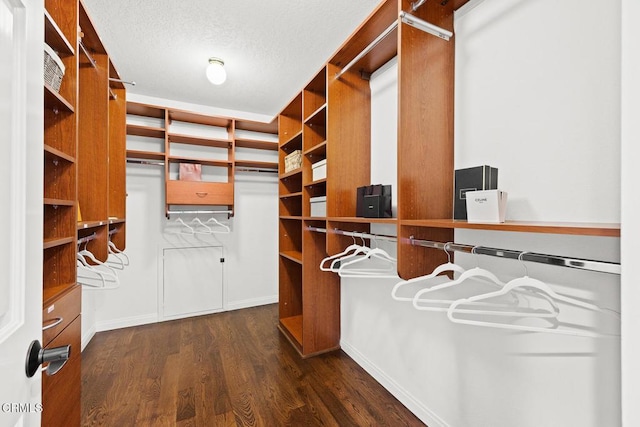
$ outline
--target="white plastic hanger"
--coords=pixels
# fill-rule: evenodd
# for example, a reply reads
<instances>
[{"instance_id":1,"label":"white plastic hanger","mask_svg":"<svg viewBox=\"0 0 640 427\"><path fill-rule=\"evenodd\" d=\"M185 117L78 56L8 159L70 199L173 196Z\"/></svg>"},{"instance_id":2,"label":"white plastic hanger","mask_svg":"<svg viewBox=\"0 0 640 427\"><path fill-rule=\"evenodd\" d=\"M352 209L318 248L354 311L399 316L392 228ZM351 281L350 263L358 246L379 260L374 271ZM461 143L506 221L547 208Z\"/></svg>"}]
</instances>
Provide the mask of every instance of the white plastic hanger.
<instances>
[{"instance_id":1,"label":"white plastic hanger","mask_svg":"<svg viewBox=\"0 0 640 427\"><path fill-rule=\"evenodd\" d=\"M391 295L394 300L401 301L412 302L415 297L402 297L397 295L398 289L403 286L430 280L443 273L448 272L464 273L466 269L456 264L451 262L451 255L446 248L449 243L445 243L444 250L448 258L448 262L437 266L430 274L410 279L406 281L400 281L393 287Z\"/></svg>"},{"instance_id":2,"label":"white plastic hanger","mask_svg":"<svg viewBox=\"0 0 640 427\"><path fill-rule=\"evenodd\" d=\"M362 247L356 243L355 239L352 235L353 243L349 246L343 251L337 254L332 255L324 258L320 263L319 267L321 271L327 271L338 272L331 269L331 264L328 268L323 265L327 262L336 260L342 257L347 255L351 252L357 250Z\"/></svg>"},{"instance_id":3,"label":"white plastic hanger","mask_svg":"<svg viewBox=\"0 0 640 427\"><path fill-rule=\"evenodd\" d=\"M553 327L545 327L525 325L519 325L504 323L456 318L454 314L459 313L504 316L510 314L503 312L491 312L469 309L460 309L458 306L505 295L515 291L520 288L530 290L550 301L558 301L589 310L611 314L619 318L616 313L609 310L605 310L593 304L556 293L550 286L540 280L529 277L525 267L525 276L511 280L499 290L454 301L447 310L447 316L452 322L456 323L504 329L535 332L540 332L589 337L600 337L602 334L576 329L558 329L557 325ZM539 317L526 312L520 312L515 315L522 317ZM522 262L523 251L519 257Z\"/></svg>"},{"instance_id":4,"label":"white plastic hanger","mask_svg":"<svg viewBox=\"0 0 640 427\"><path fill-rule=\"evenodd\" d=\"M371 249L365 245L364 237L360 236L362 241L362 245L355 244L355 237L354 240L354 245L349 247L352 247L352 251L338 258L334 259L329 268L329 272L330 271L337 273L339 272L339 269L342 263L356 258L361 255L364 255L370 251Z\"/></svg>"},{"instance_id":5,"label":"white plastic hanger","mask_svg":"<svg viewBox=\"0 0 640 427\"><path fill-rule=\"evenodd\" d=\"M397 260L391 256L385 251L379 248L374 248L366 252L364 256L349 260L345 262L341 262L338 272L340 277L345 277L360 278L365 277L388 278L397 278ZM349 267L360 263L371 258L379 259L385 262L386 267L382 268L357 268Z\"/></svg>"},{"instance_id":6,"label":"white plastic hanger","mask_svg":"<svg viewBox=\"0 0 640 427\"><path fill-rule=\"evenodd\" d=\"M450 281L427 288L422 289L416 293L412 300L413 305L415 309L425 311L432 311L447 312L450 306L456 300L442 299L436 299L422 298L423 295L440 290L450 288L458 285L472 278L478 278L487 279L483 282L498 286L502 288L506 284L491 272L480 267L476 267L465 271L456 280ZM545 298L551 304L551 310L533 309L523 307L517 308L519 301L516 295L510 294L512 301L508 304L503 303L477 302L470 302L471 304L486 307L486 310L475 309L471 312L478 314L499 314L505 316L521 316L551 318L556 318L559 313L559 307L549 298ZM469 312L462 309L461 312ZM474 248L472 254L476 253Z\"/></svg>"},{"instance_id":7,"label":"white plastic hanger","mask_svg":"<svg viewBox=\"0 0 640 427\"><path fill-rule=\"evenodd\" d=\"M114 289L119 287L119 280L115 272L111 273L103 271L88 263L88 262L81 253L77 253L77 270L78 282L89 287L99 289ZM80 279L98 279L102 282L102 286L98 286L90 282L84 281ZM107 282L117 284L115 285L107 285Z\"/></svg>"},{"instance_id":8,"label":"white plastic hanger","mask_svg":"<svg viewBox=\"0 0 640 427\"><path fill-rule=\"evenodd\" d=\"M207 224L212 224L212 225L221 227L224 230L220 231L216 229L212 229L213 234L214 233L223 234L227 234L231 232L230 227L223 223L219 222L216 218L212 217L204 223Z\"/></svg>"},{"instance_id":9,"label":"white plastic hanger","mask_svg":"<svg viewBox=\"0 0 640 427\"><path fill-rule=\"evenodd\" d=\"M181 234L187 234L192 235L196 234L195 231L195 229L183 221L182 218L178 218L174 221L180 224L184 227L186 228L186 230L184 229L181 230Z\"/></svg>"},{"instance_id":10,"label":"white plastic hanger","mask_svg":"<svg viewBox=\"0 0 640 427\"><path fill-rule=\"evenodd\" d=\"M125 252L121 250L110 240L108 242L108 249L111 260L114 257L118 259L118 264L122 266L121 270L122 269L127 266L129 266L130 261L128 256ZM109 259L106 261L109 263ZM115 263L115 261L111 261Z\"/></svg>"}]
</instances>

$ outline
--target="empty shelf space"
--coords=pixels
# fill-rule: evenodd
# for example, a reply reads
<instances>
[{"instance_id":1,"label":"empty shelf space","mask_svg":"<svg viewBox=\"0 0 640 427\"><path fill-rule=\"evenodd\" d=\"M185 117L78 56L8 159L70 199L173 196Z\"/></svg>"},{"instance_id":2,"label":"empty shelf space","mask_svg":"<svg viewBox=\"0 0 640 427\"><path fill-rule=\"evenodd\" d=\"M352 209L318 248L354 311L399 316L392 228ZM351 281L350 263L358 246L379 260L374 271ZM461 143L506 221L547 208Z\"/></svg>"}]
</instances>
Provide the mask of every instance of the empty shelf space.
<instances>
[{"instance_id":1,"label":"empty shelf space","mask_svg":"<svg viewBox=\"0 0 640 427\"><path fill-rule=\"evenodd\" d=\"M208 147L229 148L232 146L232 141L228 139L222 139L210 138L199 136L188 135L182 134L176 134L170 133L168 139L169 137L169 142L204 146Z\"/></svg>"},{"instance_id":2,"label":"empty shelf space","mask_svg":"<svg viewBox=\"0 0 640 427\"><path fill-rule=\"evenodd\" d=\"M74 200L59 199L51 198L44 198L43 204L45 205L54 206L74 206L75 203Z\"/></svg>"},{"instance_id":3,"label":"empty shelf space","mask_svg":"<svg viewBox=\"0 0 640 427\"><path fill-rule=\"evenodd\" d=\"M292 193L280 195L280 198L283 199L293 198L298 197L302 197L302 192L294 192L296 193Z\"/></svg>"},{"instance_id":4,"label":"empty shelf space","mask_svg":"<svg viewBox=\"0 0 640 427\"><path fill-rule=\"evenodd\" d=\"M298 251L284 251L280 252L280 256L281 256L297 263L302 264L302 252Z\"/></svg>"},{"instance_id":5,"label":"empty shelf space","mask_svg":"<svg viewBox=\"0 0 640 427\"><path fill-rule=\"evenodd\" d=\"M265 141L261 140L243 139L236 139L235 144L236 148L247 148L265 150L277 151L278 147L277 142Z\"/></svg>"},{"instance_id":6,"label":"empty shelf space","mask_svg":"<svg viewBox=\"0 0 640 427\"><path fill-rule=\"evenodd\" d=\"M126 124L126 131L128 135L132 135L139 136L155 138L164 138L165 134L165 128L159 128L147 126L131 124Z\"/></svg>"},{"instance_id":7,"label":"empty shelf space","mask_svg":"<svg viewBox=\"0 0 640 427\"><path fill-rule=\"evenodd\" d=\"M255 161L249 160L235 160L235 167L246 168L252 168L267 169L277 171L279 165L275 162Z\"/></svg>"},{"instance_id":8,"label":"empty shelf space","mask_svg":"<svg viewBox=\"0 0 640 427\"><path fill-rule=\"evenodd\" d=\"M448 228L453 229L457 228L499 231L526 232L552 234L583 235L611 237L620 237L620 224L616 223L579 223L557 222L517 221L507 221L504 223L473 223L463 220L441 219L434 219L432 220L403 220L400 225L407 226L413 226L433 228Z\"/></svg>"},{"instance_id":9,"label":"empty shelf space","mask_svg":"<svg viewBox=\"0 0 640 427\"><path fill-rule=\"evenodd\" d=\"M165 154L160 152L143 151L135 150L127 150L126 155L127 159L134 159L155 160L164 161L165 157Z\"/></svg>"},{"instance_id":10,"label":"empty shelf space","mask_svg":"<svg viewBox=\"0 0 640 427\"><path fill-rule=\"evenodd\" d=\"M299 130L299 131L292 136L287 140L280 144L280 148L284 150L285 151L292 151L296 149L300 149L300 148L302 144L302 129Z\"/></svg>"},{"instance_id":11,"label":"empty shelf space","mask_svg":"<svg viewBox=\"0 0 640 427\"><path fill-rule=\"evenodd\" d=\"M303 315L298 315L280 319L280 323L282 328L296 341L298 345L302 345L302 341Z\"/></svg>"},{"instance_id":12,"label":"empty shelf space","mask_svg":"<svg viewBox=\"0 0 640 427\"><path fill-rule=\"evenodd\" d=\"M49 85L46 83L44 83L44 102L45 108L52 110L63 110L68 112L73 113L75 110L72 104L70 103L61 95Z\"/></svg>"},{"instance_id":13,"label":"empty shelf space","mask_svg":"<svg viewBox=\"0 0 640 427\"><path fill-rule=\"evenodd\" d=\"M74 237L62 237L64 238L59 238L45 239L43 243L43 249L48 249L60 246L71 243L74 241Z\"/></svg>"},{"instance_id":14,"label":"empty shelf space","mask_svg":"<svg viewBox=\"0 0 640 427\"><path fill-rule=\"evenodd\" d=\"M327 144L326 140L312 147L304 152L304 155L310 157L317 157L326 158L326 148Z\"/></svg>"},{"instance_id":15,"label":"empty shelf space","mask_svg":"<svg viewBox=\"0 0 640 427\"><path fill-rule=\"evenodd\" d=\"M316 185L325 184L327 180L328 179L325 178L305 184L305 187L312 187Z\"/></svg>"},{"instance_id":16,"label":"empty shelf space","mask_svg":"<svg viewBox=\"0 0 640 427\"><path fill-rule=\"evenodd\" d=\"M326 103L321 106L315 111L311 114L309 116L305 121L305 124L318 124L323 126L326 122Z\"/></svg>"},{"instance_id":17,"label":"empty shelf space","mask_svg":"<svg viewBox=\"0 0 640 427\"><path fill-rule=\"evenodd\" d=\"M48 45L58 52L59 55L74 55L74 49L70 42L69 42L47 10L44 13L45 21L44 19L45 40Z\"/></svg>"},{"instance_id":18,"label":"empty shelf space","mask_svg":"<svg viewBox=\"0 0 640 427\"><path fill-rule=\"evenodd\" d=\"M280 174L280 179L288 178L302 173L302 168L297 168L297 169L287 172L281 175Z\"/></svg>"},{"instance_id":19,"label":"empty shelf space","mask_svg":"<svg viewBox=\"0 0 640 427\"><path fill-rule=\"evenodd\" d=\"M46 144L44 144L44 149L45 155L50 155L69 162L73 163L75 162L75 158L74 157L63 152Z\"/></svg>"},{"instance_id":20,"label":"empty shelf space","mask_svg":"<svg viewBox=\"0 0 640 427\"><path fill-rule=\"evenodd\" d=\"M329 217L327 221L333 222L356 223L372 223L393 224L397 224L397 218L375 218L353 217Z\"/></svg>"}]
</instances>

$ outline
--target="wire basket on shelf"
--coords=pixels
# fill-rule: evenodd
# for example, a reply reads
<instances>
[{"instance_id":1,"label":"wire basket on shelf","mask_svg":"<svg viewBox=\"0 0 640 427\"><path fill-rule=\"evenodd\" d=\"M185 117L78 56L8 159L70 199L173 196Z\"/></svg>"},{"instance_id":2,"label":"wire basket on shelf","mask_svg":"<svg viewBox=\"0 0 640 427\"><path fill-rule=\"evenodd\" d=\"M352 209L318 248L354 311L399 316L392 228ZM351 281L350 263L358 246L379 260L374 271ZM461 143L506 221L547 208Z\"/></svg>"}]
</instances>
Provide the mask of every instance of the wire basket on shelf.
<instances>
[{"instance_id":1,"label":"wire basket on shelf","mask_svg":"<svg viewBox=\"0 0 640 427\"><path fill-rule=\"evenodd\" d=\"M65 67L60 58L52 48L46 44L44 44L44 79L45 83L52 87L57 92L59 92L65 71Z\"/></svg>"}]
</instances>

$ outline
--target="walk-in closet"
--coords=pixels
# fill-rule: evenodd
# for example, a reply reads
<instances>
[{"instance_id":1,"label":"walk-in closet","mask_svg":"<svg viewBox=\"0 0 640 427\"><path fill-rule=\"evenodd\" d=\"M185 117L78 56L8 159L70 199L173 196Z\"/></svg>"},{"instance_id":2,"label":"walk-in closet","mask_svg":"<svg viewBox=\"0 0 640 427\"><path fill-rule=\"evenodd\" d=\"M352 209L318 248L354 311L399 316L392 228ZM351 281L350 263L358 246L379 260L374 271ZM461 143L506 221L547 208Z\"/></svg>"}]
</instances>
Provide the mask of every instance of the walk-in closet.
<instances>
[{"instance_id":1,"label":"walk-in closet","mask_svg":"<svg viewBox=\"0 0 640 427\"><path fill-rule=\"evenodd\" d=\"M276 426L629 427L640 425L640 316L635 308L640 296L632 268L640 254L640 206L634 184L639 148L640 5L634 0L603 2L572 0L379 0L251 3L100 0L8 0L0 3L0 122L7 163L0 188L5 201L0 296L0 426Z\"/></svg>"}]
</instances>

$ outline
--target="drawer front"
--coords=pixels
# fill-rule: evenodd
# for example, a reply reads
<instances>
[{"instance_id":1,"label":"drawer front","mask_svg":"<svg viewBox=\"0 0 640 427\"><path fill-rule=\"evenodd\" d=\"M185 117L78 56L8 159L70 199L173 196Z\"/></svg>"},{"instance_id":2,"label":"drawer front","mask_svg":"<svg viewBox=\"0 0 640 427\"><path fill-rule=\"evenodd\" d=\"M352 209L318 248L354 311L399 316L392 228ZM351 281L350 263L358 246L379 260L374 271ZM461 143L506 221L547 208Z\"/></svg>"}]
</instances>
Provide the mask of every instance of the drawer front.
<instances>
[{"instance_id":1,"label":"drawer front","mask_svg":"<svg viewBox=\"0 0 640 427\"><path fill-rule=\"evenodd\" d=\"M81 317L78 317L68 325L46 348L53 348L66 345L71 345L70 360L52 377L43 372L42 379L42 401L43 405L42 426L79 426L81 419Z\"/></svg>"},{"instance_id":2,"label":"drawer front","mask_svg":"<svg viewBox=\"0 0 640 427\"><path fill-rule=\"evenodd\" d=\"M233 205L233 183L227 183L200 182L172 180L167 182L167 195L166 193L167 204L209 205Z\"/></svg>"},{"instance_id":3,"label":"drawer front","mask_svg":"<svg viewBox=\"0 0 640 427\"><path fill-rule=\"evenodd\" d=\"M47 346L51 340L52 340L80 314L81 310L81 286L77 285L64 293L53 302L44 307L43 312L43 345Z\"/></svg>"}]
</instances>

